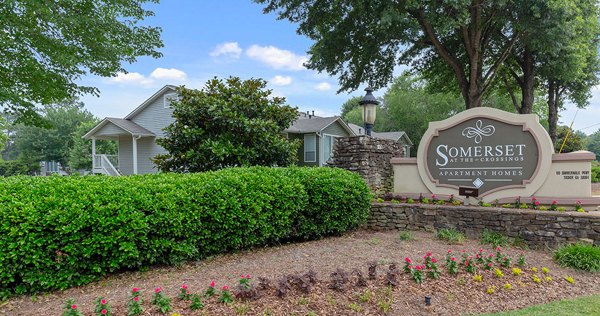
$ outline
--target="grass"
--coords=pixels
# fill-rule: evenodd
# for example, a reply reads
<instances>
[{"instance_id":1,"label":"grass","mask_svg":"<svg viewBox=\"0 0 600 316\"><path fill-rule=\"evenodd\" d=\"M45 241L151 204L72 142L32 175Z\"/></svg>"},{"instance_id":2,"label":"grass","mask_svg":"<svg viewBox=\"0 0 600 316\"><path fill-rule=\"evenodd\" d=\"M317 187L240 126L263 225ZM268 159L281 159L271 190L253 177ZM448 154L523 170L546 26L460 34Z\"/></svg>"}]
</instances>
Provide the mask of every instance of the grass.
<instances>
[{"instance_id":1,"label":"grass","mask_svg":"<svg viewBox=\"0 0 600 316\"><path fill-rule=\"evenodd\" d=\"M445 229L441 229L436 232L436 238L447 242L451 244L460 244L464 242L466 238L464 234L455 229L451 228L447 228Z\"/></svg>"},{"instance_id":2,"label":"grass","mask_svg":"<svg viewBox=\"0 0 600 316\"><path fill-rule=\"evenodd\" d=\"M414 236L413 236L412 232L408 231L401 231L399 234L399 239L402 241L410 241L414 240Z\"/></svg>"},{"instance_id":3,"label":"grass","mask_svg":"<svg viewBox=\"0 0 600 316\"><path fill-rule=\"evenodd\" d=\"M481 234L480 242L485 245L486 244L493 245L491 246L497 247L499 246L504 247L510 244L510 238L504 234L489 230L485 228Z\"/></svg>"},{"instance_id":4,"label":"grass","mask_svg":"<svg viewBox=\"0 0 600 316\"><path fill-rule=\"evenodd\" d=\"M600 247L589 244L578 243L576 244L572 244L561 247L555 252L554 257L561 266L592 272L600 271Z\"/></svg>"},{"instance_id":5,"label":"grass","mask_svg":"<svg viewBox=\"0 0 600 316\"><path fill-rule=\"evenodd\" d=\"M567 316L600 315L600 295L557 301L546 304L533 306L523 309L515 311L489 314L485 314L485 316L544 316L548 315L557 316Z\"/></svg>"}]
</instances>

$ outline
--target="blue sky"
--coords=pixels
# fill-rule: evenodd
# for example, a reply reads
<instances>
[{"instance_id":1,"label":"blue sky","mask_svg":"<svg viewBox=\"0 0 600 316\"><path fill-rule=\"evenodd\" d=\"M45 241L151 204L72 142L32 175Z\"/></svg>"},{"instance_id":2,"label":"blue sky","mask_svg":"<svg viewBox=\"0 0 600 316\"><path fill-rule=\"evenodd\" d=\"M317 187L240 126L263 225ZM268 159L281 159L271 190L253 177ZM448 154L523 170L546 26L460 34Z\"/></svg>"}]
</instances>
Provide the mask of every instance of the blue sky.
<instances>
[{"instance_id":1,"label":"blue sky","mask_svg":"<svg viewBox=\"0 0 600 316\"><path fill-rule=\"evenodd\" d=\"M302 111L313 110L320 115L339 115L341 105L351 96L365 94L362 90L338 94L337 78L305 69L301 63L307 59L306 52L311 44L310 40L296 33L296 26L285 20L277 20L274 14L262 14L262 6L254 3L250 0L162 0L160 4L146 6L156 14L143 23L163 27L162 38L165 45L161 50L164 56L159 59L143 57L133 64L125 65L128 73L112 78L89 77L82 78L82 84L96 86L101 90L100 98L90 95L82 97L87 109L99 117L123 117L165 84L184 85L191 88L201 88L207 79L214 77L238 76L242 78L263 78L269 81L269 86L276 95L285 96L289 105L297 106ZM589 108L579 111L574 127L580 129L600 122L600 88L596 88ZM576 112L569 106L560 121L568 125ZM582 130L588 134L598 130L600 125ZM374 92L376 96L381 96L385 89Z\"/></svg>"}]
</instances>

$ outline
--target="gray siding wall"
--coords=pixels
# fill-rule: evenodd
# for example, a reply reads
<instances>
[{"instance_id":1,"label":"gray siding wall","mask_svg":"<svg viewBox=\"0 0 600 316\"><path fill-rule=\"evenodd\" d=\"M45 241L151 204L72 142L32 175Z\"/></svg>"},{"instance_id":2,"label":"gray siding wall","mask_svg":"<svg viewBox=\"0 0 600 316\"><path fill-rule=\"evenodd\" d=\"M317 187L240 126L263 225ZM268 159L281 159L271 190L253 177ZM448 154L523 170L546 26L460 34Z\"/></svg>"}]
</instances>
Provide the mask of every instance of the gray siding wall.
<instances>
[{"instance_id":1,"label":"gray siding wall","mask_svg":"<svg viewBox=\"0 0 600 316\"><path fill-rule=\"evenodd\" d=\"M320 137L316 136L316 153L317 161L315 162L305 162L304 159L304 134L294 134L290 133L287 138L291 140L295 139L299 140L300 145L298 151L297 155L298 157L298 161L297 165L300 166L318 166L319 164L320 150ZM315 133L310 133L313 134Z\"/></svg>"},{"instance_id":2,"label":"gray siding wall","mask_svg":"<svg viewBox=\"0 0 600 316\"><path fill-rule=\"evenodd\" d=\"M349 134L338 121L337 121L326 127L322 132L322 134L328 134L333 135L347 137L345 136L350 136Z\"/></svg>"},{"instance_id":3,"label":"gray siding wall","mask_svg":"<svg viewBox=\"0 0 600 316\"><path fill-rule=\"evenodd\" d=\"M133 174L133 161L132 140L132 136L128 135L129 136L119 136L118 145L119 166L120 172L124 175L129 175Z\"/></svg>"},{"instance_id":4,"label":"gray siding wall","mask_svg":"<svg viewBox=\"0 0 600 316\"><path fill-rule=\"evenodd\" d=\"M127 133L128 135L128 132L124 130L110 122L109 122L94 134L96 135L94 136L111 135L115 135Z\"/></svg>"},{"instance_id":5,"label":"gray siding wall","mask_svg":"<svg viewBox=\"0 0 600 316\"><path fill-rule=\"evenodd\" d=\"M157 173L158 171L156 165L150 160L157 155L167 153L167 151L162 147L156 144L154 137L145 137L147 138L142 138L137 141L138 149L138 174Z\"/></svg>"},{"instance_id":6,"label":"gray siding wall","mask_svg":"<svg viewBox=\"0 0 600 316\"><path fill-rule=\"evenodd\" d=\"M164 100L163 96L158 97L153 103L149 105L142 111L132 118L130 120L154 133L158 138L162 138L164 135L163 128L174 122L174 118L172 117L173 109L164 107ZM166 93L172 93L170 91Z\"/></svg>"}]
</instances>

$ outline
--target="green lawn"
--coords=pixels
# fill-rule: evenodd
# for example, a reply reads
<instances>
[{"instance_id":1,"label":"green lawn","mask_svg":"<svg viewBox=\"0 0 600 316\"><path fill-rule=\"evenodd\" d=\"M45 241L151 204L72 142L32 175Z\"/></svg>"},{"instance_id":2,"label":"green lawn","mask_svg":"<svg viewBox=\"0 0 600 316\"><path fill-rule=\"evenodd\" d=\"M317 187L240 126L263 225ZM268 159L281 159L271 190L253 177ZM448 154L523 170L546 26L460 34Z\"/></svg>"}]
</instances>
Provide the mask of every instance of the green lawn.
<instances>
[{"instance_id":1,"label":"green lawn","mask_svg":"<svg viewBox=\"0 0 600 316\"><path fill-rule=\"evenodd\" d=\"M552 302L548 304L538 305L515 311L490 314L486 314L486 316L519 316L523 315L532 316L557 316L600 315L600 295Z\"/></svg>"}]
</instances>

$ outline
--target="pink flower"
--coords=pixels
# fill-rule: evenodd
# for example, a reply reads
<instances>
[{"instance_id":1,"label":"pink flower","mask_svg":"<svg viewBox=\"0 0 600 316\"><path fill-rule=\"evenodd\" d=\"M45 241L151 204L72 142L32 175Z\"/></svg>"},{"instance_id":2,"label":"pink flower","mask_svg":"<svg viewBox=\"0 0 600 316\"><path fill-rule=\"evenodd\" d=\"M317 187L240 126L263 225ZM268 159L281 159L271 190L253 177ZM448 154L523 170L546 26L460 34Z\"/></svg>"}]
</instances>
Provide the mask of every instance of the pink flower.
<instances>
[{"instance_id":1,"label":"pink flower","mask_svg":"<svg viewBox=\"0 0 600 316\"><path fill-rule=\"evenodd\" d=\"M453 256L451 259L451 261L455 261L456 260Z\"/></svg>"},{"instance_id":2,"label":"pink flower","mask_svg":"<svg viewBox=\"0 0 600 316\"><path fill-rule=\"evenodd\" d=\"M472 259L474 257L470 256L469 255L468 259Z\"/></svg>"},{"instance_id":3,"label":"pink flower","mask_svg":"<svg viewBox=\"0 0 600 316\"><path fill-rule=\"evenodd\" d=\"M405 259L406 263L410 264L411 262L412 264L412 260L410 258L406 257Z\"/></svg>"},{"instance_id":4,"label":"pink flower","mask_svg":"<svg viewBox=\"0 0 600 316\"><path fill-rule=\"evenodd\" d=\"M553 203L551 204L557 204L557 201L555 200L551 202Z\"/></svg>"},{"instance_id":5,"label":"pink flower","mask_svg":"<svg viewBox=\"0 0 600 316\"><path fill-rule=\"evenodd\" d=\"M135 297L132 299L136 302L140 301L139 300L139 297Z\"/></svg>"},{"instance_id":6,"label":"pink flower","mask_svg":"<svg viewBox=\"0 0 600 316\"><path fill-rule=\"evenodd\" d=\"M493 255L495 254L490 254L489 256L490 258L495 256Z\"/></svg>"},{"instance_id":7,"label":"pink flower","mask_svg":"<svg viewBox=\"0 0 600 316\"><path fill-rule=\"evenodd\" d=\"M72 306L71 304L71 308L74 310L77 309L77 305L73 304Z\"/></svg>"},{"instance_id":8,"label":"pink flower","mask_svg":"<svg viewBox=\"0 0 600 316\"><path fill-rule=\"evenodd\" d=\"M107 314L107 310L105 309L104 308L101 312L102 315L106 315Z\"/></svg>"},{"instance_id":9,"label":"pink flower","mask_svg":"<svg viewBox=\"0 0 600 316\"><path fill-rule=\"evenodd\" d=\"M480 253L484 251L483 250L481 247L479 250Z\"/></svg>"},{"instance_id":10,"label":"pink flower","mask_svg":"<svg viewBox=\"0 0 600 316\"><path fill-rule=\"evenodd\" d=\"M214 280L210 283L210 287L213 287L214 289L215 285L215 281Z\"/></svg>"},{"instance_id":11,"label":"pink flower","mask_svg":"<svg viewBox=\"0 0 600 316\"><path fill-rule=\"evenodd\" d=\"M431 252L427 252L426 255L427 257L431 257L432 255L432 253Z\"/></svg>"},{"instance_id":12,"label":"pink flower","mask_svg":"<svg viewBox=\"0 0 600 316\"><path fill-rule=\"evenodd\" d=\"M535 203L533 203L537 206L541 203L539 201L535 201Z\"/></svg>"},{"instance_id":13,"label":"pink flower","mask_svg":"<svg viewBox=\"0 0 600 316\"><path fill-rule=\"evenodd\" d=\"M436 195L434 193L432 196L432 199L436 199Z\"/></svg>"},{"instance_id":14,"label":"pink flower","mask_svg":"<svg viewBox=\"0 0 600 316\"><path fill-rule=\"evenodd\" d=\"M157 287L154 292L156 293L160 293L161 292L161 288L159 287Z\"/></svg>"},{"instance_id":15,"label":"pink flower","mask_svg":"<svg viewBox=\"0 0 600 316\"><path fill-rule=\"evenodd\" d=\"M228 289L230 288L226 285L224 285L222 289L224 291L230 290Z\"/></svg>"},{"instance_id":16,"label":"pink flower","mask_svg":"<svg viewBox=\"0 0 600 316\"><path fill-rule=\"evenodd\" d=\"M480 255L478 254L476 254L476 258L479 259L480 257Z\"/></svg>"},{"instance_id":17,"label":"pink flower","mask_svg":"<svg viewBox=\"0 0 600 316\"><path fill-rule=\"evenodd\" d=\"M492 267L492 263L488 263L488 267Z\"/></svg>"},{"instance_id":18,"label":"pink flower","mask_svg":"<svg viewBox=\"0 0 600 316\"><path fill-rule=\"evenodd\" d=\"M408 269L412 269L412 266L408 265L410 266L407 266Z\"/></svg>"},{"instance_id":19,"label":"pink flower","mask_svg":"<svg viewBox=\"0 0 600 316\"><path fill-rule=\"evenodd\" d=\"M499 245L496 249L497 251L501 251L501 247Z\"/></svg>"},{"instance_id":20,"label":"pink flower","mask_svg":"<svg viewBox=\"0 0 600 316\"><path fill-rule=\"evenodd\" d=\"M246 278L245 277L243 274L239 277L242 279Z\"/></svg>"},{"instance_id":21,"label":"pink flower","mask_svg":"<svg viewBox=\"0 0 600 316\"><path fill-rule=\"evenodd\" d=\"M187 291L188 287L186 284L185 285L184 283L181 287L182 289L186 289Z\"/></svg>"},{"instance_id":22,"label":"pink flower","mask_svg":"<svg viewBox=\"0 0 600 316\"><path fill-rule=\"evenodd\" d=\"M134 288L133 287L132 292L136 293L134 292L139 292L140 289L138 288Z\"/></svg>"},{"instance_id":23,"label":"pink flower","mask_svg":"<svg viewBox=\"0 0 600 316\"><path fill-rule=\"evenodd\" d=\"M450 254L453 252L449 249L447 253Z\"/></svg>"},{"instance_id":24,"label":"pink flower","mask_svg":"<svg viewBox=\"0 0 600 316\"><path fill-rule=\"evenodd\" d=\"M460 252L465 253L466 253L466 250L463 250Z\"/></svg>"},{"instance_id":25,"label":"pink flower","mask_svg":"<svg viewBox=\"0 0 600 316\"><path fill-rule=\"evenodd\" d=\"M534 197L532 197L532 201L536 201L536 198Z\"/></svg>"},{"instance_id":26,"label":"pink flower","mask_svg":"<svg viewBox=\"0 0 600 316\"><path fill-rule=\"evenodd\" d=\"M418 266L418 264L415 268L415 269L420 271L421 270L421 266Z\"/></svg>"},{"instance_id":27,"label":"pink flower","mask_svg":"<svg viewBox=\"0 0 600 316\"><path fill-rule=\"evenodd\" d=\"M505 261L508 259L505 257L502 259Z\"/></svg>"},{"instance_id":28,"label":"pink flower","mask_svg":"<svg viewBox=\"0 0 600 316\"><path fill-rule=\"evenodd\" d=\"M469 264L469 262L468 258L465 262L465 265L468 266Z\"/></svg>"},{"instance_id":29,"label":"pink flower","mask_svg":"<svg viewBox=\"0 0 600 316\"><path fill-rule=\"evenodd\" d=\"M248 279L252 278L251 277L250 274L247 274L246 277Z\"/></svg>"},{"instance_id":30,"label":"pink flower","mask_svg":"<svg viewBox=\"0 0 600 316\"><path fill-rule=\"evenodd\" d=\"M106 305L107 303L106 299L102 299L101 302L102 305Z\"/></svg>"},{"instance_id":31,"label":"pink flower","mask_svg":"<svg viewBox=\"0 0 600 316\"><path fill-rule=\"evenodd\" d=\"M576 203L577 205L581 205L581 201L578 200Z\"/></svg>"},{"instance_id":32,"label":"pink flower","mask_svg":"<svg viewBox=\"0 0 600 316\"><path fill-rule=\"evenodd\" d=\"M431 258L431 259L433 263L437 263L437 260L435 258Z\"/></svg>"}]
</instances>

